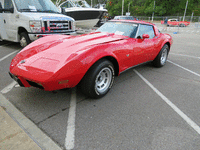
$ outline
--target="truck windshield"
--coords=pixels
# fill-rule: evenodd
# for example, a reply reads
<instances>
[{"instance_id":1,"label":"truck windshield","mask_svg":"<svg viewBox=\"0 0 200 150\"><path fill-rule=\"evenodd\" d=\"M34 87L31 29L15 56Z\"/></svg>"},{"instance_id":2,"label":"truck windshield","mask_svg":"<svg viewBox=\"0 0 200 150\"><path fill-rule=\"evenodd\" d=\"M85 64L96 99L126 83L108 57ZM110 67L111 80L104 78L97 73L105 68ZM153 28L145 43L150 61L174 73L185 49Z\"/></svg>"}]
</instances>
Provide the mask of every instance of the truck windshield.
<instances>
[{"instance_id":1,"label":"truck windshield","mask_svg":"<svg viewBox=\"0 0 200 150\"><path fill-rule=\"evenodd\" d=\"M59 13L59 9L50 1L52 0L22 0L24 1L20 0L14 0L17 7L18 11L23 12L44 12L55 13Z\"/></svg>"}]
</instances>

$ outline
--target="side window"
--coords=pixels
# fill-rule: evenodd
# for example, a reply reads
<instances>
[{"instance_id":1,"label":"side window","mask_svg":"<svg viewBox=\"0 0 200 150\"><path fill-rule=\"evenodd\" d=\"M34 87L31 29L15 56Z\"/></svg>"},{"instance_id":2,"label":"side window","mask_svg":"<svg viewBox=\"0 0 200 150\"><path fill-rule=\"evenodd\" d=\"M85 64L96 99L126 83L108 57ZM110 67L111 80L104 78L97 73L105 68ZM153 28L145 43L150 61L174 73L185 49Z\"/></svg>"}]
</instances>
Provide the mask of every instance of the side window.
<instances>
[{"instance_id":1,"label":"side window","mask_svg":"<svg viewBox=\"0 0 200 150\"><path fill-rule=\"evenodd\" d=\"M4 0L4 8L7 9L14 7L13 6L12 1L10 0Z\"/></svg>"},{"instance_id":2,"label":"side window","mask_svg":"<svg viewBox=\"0 0 200 150\"><path fill-rule=\"evenodd\" d=\"M154 38L155 34L154 31L153 26L149 25L145 25L141 24L139 28L139 29L138 33L137 38L142 38L143 33L144 34L148 34L149 35L149 39L150 39Z\"/></svg>"}]
</instances>

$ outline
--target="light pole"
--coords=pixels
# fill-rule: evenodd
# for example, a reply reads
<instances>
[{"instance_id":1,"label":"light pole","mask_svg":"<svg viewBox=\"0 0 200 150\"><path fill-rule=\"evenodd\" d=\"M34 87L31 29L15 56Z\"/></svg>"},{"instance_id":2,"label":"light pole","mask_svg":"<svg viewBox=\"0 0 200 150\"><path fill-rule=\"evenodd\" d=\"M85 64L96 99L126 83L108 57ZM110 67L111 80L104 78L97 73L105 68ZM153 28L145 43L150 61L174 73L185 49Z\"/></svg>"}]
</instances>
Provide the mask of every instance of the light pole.
<instances>
[{"instance_id":1,"label":"light pole","mask_svg":"<svg viewBox=\"0 0 200 150\"><path fill-rule=\"evenodd\" d=\"M183 21L185 20L185 16L188 3L188 0L187 0L185 10L184 14Z\"/></svg>"},{"instance_id":2,"label":"light pole","mask_svg":"<svg viewBox=\"0 0 200 150\"><path fill-rule=\"evenodd\" d=\"M152 22L153 20L155 8L155 0L154 2L154 9L152 15Z\"/></svg>"},{"instance_id":3,"label":"light pole","mask_svg":"<svg viewBox=\"0 0 200 150\"><path fill-rule=\"evenodd\" d=\"M129 11L130 3L132 2L129 2L128 7L128 13Z\"/></svg>"},{"instance_id":4,"label":"light pole","mask_svg":"<svg viewBox=\"0 0 200 150\"><path fill-rule=\"evenodd\" d=\"M123 15L123 10L124 4L124 0L122 0L122 17Z\"/></svg>"}]
</instances>

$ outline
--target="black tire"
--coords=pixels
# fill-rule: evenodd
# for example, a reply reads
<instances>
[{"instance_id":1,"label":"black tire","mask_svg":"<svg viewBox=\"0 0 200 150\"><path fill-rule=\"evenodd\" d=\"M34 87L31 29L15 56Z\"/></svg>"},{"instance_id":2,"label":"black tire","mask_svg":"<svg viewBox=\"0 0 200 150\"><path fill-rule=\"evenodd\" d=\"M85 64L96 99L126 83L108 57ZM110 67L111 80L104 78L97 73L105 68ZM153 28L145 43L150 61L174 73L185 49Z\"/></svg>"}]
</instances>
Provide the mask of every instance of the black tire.
<instances>
[{"instance_id":1,"label":"black tire","mask_svg":"<svg viewBox=\"0 0 200 150\"><path fill-rule=\"evenodd\" d=\"M106 95L111 88L114 80L114 74L115 76L114 68L113 64L109 61L105 59L103 59L98 61L91 67L83 78L80 84L81 91L86 95L92 98L100 98Z\"/></svg>"},{"instance_id":2,"label":"black tire","mask_svg":"<svg viewBox=\"0 0 200 150\"><path fill-rule=\"evenodd\" d=\"M153 65L156 67L163 67L166 63L169 51L169 47L166 43L162 48L159 53L153 61Z\"/></svg>"},{"instance_id":3,"label":"black tire","mask_svg":"<svg viewBox=\"0 0 200 150\"><path fill-rule=\"evenodd\" d=\"M26 32L22 32L20 35L20 46L23 47L24 47L31 43L31 41L27 33Z\"/></svg>"}]
</instances>

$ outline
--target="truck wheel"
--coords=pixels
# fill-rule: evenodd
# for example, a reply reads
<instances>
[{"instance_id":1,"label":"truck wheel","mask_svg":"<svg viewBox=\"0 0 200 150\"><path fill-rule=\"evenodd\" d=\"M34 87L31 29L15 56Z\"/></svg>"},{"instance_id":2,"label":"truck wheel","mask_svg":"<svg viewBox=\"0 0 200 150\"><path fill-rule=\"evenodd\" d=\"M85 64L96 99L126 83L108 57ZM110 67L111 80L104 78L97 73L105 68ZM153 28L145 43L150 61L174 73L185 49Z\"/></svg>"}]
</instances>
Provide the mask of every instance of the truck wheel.
<instances>
[{"instance_id":1,"label":"truck wheel","mask_svg":"<svg viewBox=\"0 0 200 150\"><path fill-rule=\"evenodd\" d=\"M23 47L24 47L31 43L30 39L27 33L26 32L22 32L20 35L20 46Z\"/></svg>"},{"instance_id":2,"label":"truck wheel","mask_svg":"<svg viewBox=\"0 0 200 150\"><path fill-rule=\"evenodd\" d=\"M166 43L162 48L157 56L153 61L153 65L156 67L160 67L164 66L167 60L169 49L169 47Z\"/></svg>"},{"instance_id":3,"label":"truck wheel","mask_svg":"<svg viewBox=\"0 0 200 150\"><path fill-rule=\"evenodd\" d=\"M89 70L84 77L80 84L82 92L88 96L92 98L100 98L107 94L108 92L111 88L114 80L114 76L115 72L114 73L114 68L113 64L109 61L105 59L102 59L94 64Z\"/></svg>"}]
</instances>

